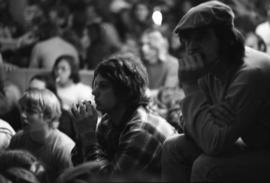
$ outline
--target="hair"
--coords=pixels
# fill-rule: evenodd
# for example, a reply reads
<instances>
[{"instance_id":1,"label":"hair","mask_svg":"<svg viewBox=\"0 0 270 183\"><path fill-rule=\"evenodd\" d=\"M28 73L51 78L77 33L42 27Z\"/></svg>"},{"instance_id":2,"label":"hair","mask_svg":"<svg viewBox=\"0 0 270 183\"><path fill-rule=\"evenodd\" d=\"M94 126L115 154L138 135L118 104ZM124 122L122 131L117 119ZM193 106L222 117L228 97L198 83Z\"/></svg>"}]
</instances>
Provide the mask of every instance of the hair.
<instances>
[{"instance_id":1,"label":"hair","mask_svg":"<svg viewBox=\"0 0 270 183\"><path fill-rule=\"evenodd\" d=\"M237 29L233 27L223 26L214 26L213 28L215 33L221 44L220 45L220 53L221 58L225 58L225 61L233 65L239 65L243 63L243 60L245 56L245 47L244 38L241 32L237 30Z\"/></svg>"},{"instance_id":2,"label":"hair","mask_svg":"<svg viewBox=\"0 0 270 183\"><path fill-rule=\"evenodd\" d=\"M63 55L62 55L57 58L53 67L53 73L52 73L55 79L55 75L54 70L55 72L56 67L61 61L65 60L69 65L71 70L70 79L75 83L79 83L80 81L79 71L79 67L75 61L75 58L73 56L69 55L65 55L67 54Z\"/></svg>"},{"instance_id":3,"label":"hair","mask_svg":"<svg viewBox=\"0 0 270 183\"><path fill-rule=\"evenodd\" d=\"M0 168L0 172L2 172L6 170L7 169L14 167L19 167L24 168L30 170L33 163L38 162L37 158L32 154L29 151L16 149L14 150L7 150L0 152L0 164L1 164Z\"/></svg>"},{"instance_id":4,"label":"hair","mask_svg":"<svg viewBox=\"0 0 270 183\"><path fill-rule=\"evenodd\" d=\"M151 13L152 9L150 4L142 0L140 0L138 1L132 4L134 5L131 6L131 10L129 11L131 11L131 15L137 19L136 14L135 16L135 12L140 5L143 5L148 9L149 13L148 17L151 17Z\"/></svg>"},{"instance_id":5,"label":"hair","mask_svg":"<svg viewBox=\"0 0 270 183\"><path fill-rule=\"evenodd\" d=\"M27 89L19 101L19 104L21 108L26 110L27 111L31 111L36 110L39 112L44 114L44 118L49 120L49 125L50 127L54 127L54 123L58 121L61 115L61 107L60 102L57 97L54 93L47 89L41 89L43 90L37 89Z\"/></svg>"},{"instance_id":6,"label":"hair","mask_svg":"<svg viewBox=\"0 0 270 183\"><path fill-rule=\"evenodd\" d=\"M145 91L148 85L148 76L145 68L139 58L132 54L120 55L114 55L101 62L97 67L94 72L93 82L93 86L97 75L100 75L105 78L109 80L112 84L115 95L120 99L123 99L131 105L128 106L135 107L140 105L144 105L148 104L149 100L147 96Z\"/></svg>"},{"instance_id":7,"label":"hair","mask_svg":"<svg viewBox=\"0 0 270 183\"><path fill-rule=\"evenodd\" d=\"M45 40L58 35L60 34L59 30L56 24L48 20L42 20L38 23L38 27L36 32L35 32L37 36L40 40L40 41Z\"/></svg>"},{"instance_id":8,"label":"hair","mask_svg":"<svg viewBox=\"0 0 270 183\"><path fill-rule=\"evenodd\" d=\"M9 178L15 178L16 176L15 174L11 176L10 172L8 171L14 168L19 168L32 173L32 174L38 178L45 178L45 171L44 166L33 154L26 150L19 149L15 149L13 150L8 150L0 152L0 162L1 166L0 169L0 173Z\"/></svg>"},{"instance_id":9,"label":"hair","mask_svg":"<svg viewBox=\"0 0 270 183\"><path fill-rule=\"evenodd\" d=\"M33 76L30 80L31 81L36 80L34 79L42 81L45 83L45 87L51 91L55 94L57 95L56 83L54 79L50 73L46 72L42 73L39 73Z\"/></svg>"},{"instance_id":10,"label":"hair","mask_svg":"<svg viewBox=\"0 0 270 183\"><path fill-rule=\"evenodd\" d=\"M6 171L5 176L9 178L8 179L12 181L12 183L40 183L40 182L37 177L34 173L30 171L23 168L18 167L14 167L7 170Z\"/></svg>"}]
</instances>

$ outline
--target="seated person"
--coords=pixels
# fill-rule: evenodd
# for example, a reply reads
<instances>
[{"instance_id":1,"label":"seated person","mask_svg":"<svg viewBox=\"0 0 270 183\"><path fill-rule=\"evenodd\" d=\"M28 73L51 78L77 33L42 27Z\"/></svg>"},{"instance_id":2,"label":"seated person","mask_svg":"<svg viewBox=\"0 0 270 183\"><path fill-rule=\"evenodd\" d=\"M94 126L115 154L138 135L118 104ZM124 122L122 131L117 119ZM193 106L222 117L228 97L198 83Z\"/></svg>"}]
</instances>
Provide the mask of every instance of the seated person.
<instances>
[{"instance_id":1,"label":"seated person","mask_svg":"<svg viewBox=\"0 0 270 183\"><path fill-rule=\"evenodd\" d=\"M178 71L178 59L173 56L169 54L168 47L168 40L164 37L160 31L153 29L145 30L141 38L140 52L141 58L145 67L146 67L149 79L149 88L154 91L159 89L163 87L170 87L174 88L179 86L177 71Z\"/></svg>"},{"instance_id":2,"label":"seated person","mask_svg":"<svg viewBox=\"0 0 270 183\"><path fill-rule=\"evenodd\" d=\"M163 118L151 112L148 107L149 100L146 96L146 89L148 82L147 73L139 58L130 55L126 56L122 55L115 55L100 63L95 70L92 87L93 87L93 94L95 98L96 108L89 102L84 102L72 107L74 116L77 120L76 127L80 135L83 156L93 171L93 174L103 176L115 176L136 177L135 175L141 175L159 177L161 170L161 153L162 145L165 139L175 134L175 129ZM93 131L89 133L89 129L93 127L97 122L98 117L97 110L103 114L101 120L97 125L96 136L97 140L96 148L93 154L85 154L86 150L84 145L88 139L93 138Z\"/></svg>"},{"instance_id":3,"label":"seated person","mask_svg":"<svg viewBox=\"0 0 270 183\"><path fill-rule=\"evenodd\" d=\"M255 49L245 47L243 36L234 25L234 14L232 9L227 5L219 1L208 1L192 8L182 17L175 29L185 48L185 52L183 58L179 60L179 75L185 95L181 103L183 119L184 134L165 140L162 153L162 173L163 181L190 182L270 182L270 176L269 172L270 162L270 56Z\"/></svg>"},{"instance_id":4,"label":"seated person","mask_svg":"<svg viewBox=\"0 0 270 183\"><path fill-rule=\"evenodd\" d=\"M61 110L60 103L57 97L50 91L46 89L41 90L39 89L28 89L23 95L19 102L22 121L24 125L24 129L18 132L11 140L9 148L12 149L23 149L27 150L37 157L43 162L48 173L49 179L50 182L54 182L56 178L63 170L72 166L71 157L71 151L75 144L69 137L54 127L57 126L53 123L59 123L59 118L61 114Z\"/></svg>"},{"instance_id":5,"label":"seated person","mask_svg":"<svg viewBox=\"0 0 270 183\"><path fill-rule=\"evenodd\" d=\"M58 97L56 89L56 83L51 74L46 72L44 73L40 73L33 76L30 80L29 84L29 88L45 89L49 89L51 91L59 98L61 104L61 99ZM61 107L61 115L59 119L59 124L58 129L66 134L71 138L74 140L76 140L76 135L74 125L72 121L72 117L69 111L66 110Z\"/></svg>"},{"instance_id":6,"label":"seated person","mask_svg":"<svg viewBox=\"0 0 270 183\"><path fill-rule=\"evenodd\" d=\"M92 89L91 87L80 82L79 69L79 68L75 61L73 56L67 55L62 55L56 59L52 72L53 75L56 82L56 85L57 93L62 103L62 107L67 110L69 110L73 104L77 104L79 102L83 100L89 100L93 102Z\"/></svg>"}]
</instances>

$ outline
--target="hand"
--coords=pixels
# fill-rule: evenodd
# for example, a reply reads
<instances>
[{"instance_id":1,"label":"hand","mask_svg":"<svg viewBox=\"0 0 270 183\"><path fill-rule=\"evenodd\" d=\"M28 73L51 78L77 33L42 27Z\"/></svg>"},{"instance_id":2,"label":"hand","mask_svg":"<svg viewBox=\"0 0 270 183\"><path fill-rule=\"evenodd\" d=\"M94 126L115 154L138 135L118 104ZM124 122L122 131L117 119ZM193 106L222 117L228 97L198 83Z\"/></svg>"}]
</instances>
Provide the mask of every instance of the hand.
<instances>
[{"instance_id":1,"label":"hand","mask_svg":"<svg viewBox=\"0 0 270 183\"><path fill-rule=\"evenodd\" d=\"M74 125L76 129L77 134L82 134L95 130L96 122L97 124L98 115L97 111L91 103L90 101L84 101L77 104L74 104L71 110L74 120L75 120Z\"/></svg>"},{"instance_id":2,"label":"hand","mask_svg":"<svg viewBox=\"0 0 270 183\"><path fill-rule=\"evenodd\" d=\"M195 82L206 73L206 70L204 62L201 55L199 54L192 54L194 55L190 55L186 56L179 60L179 73L178 71L180 82L185 83L193 83Z\"/></svg>"}]
</instances>

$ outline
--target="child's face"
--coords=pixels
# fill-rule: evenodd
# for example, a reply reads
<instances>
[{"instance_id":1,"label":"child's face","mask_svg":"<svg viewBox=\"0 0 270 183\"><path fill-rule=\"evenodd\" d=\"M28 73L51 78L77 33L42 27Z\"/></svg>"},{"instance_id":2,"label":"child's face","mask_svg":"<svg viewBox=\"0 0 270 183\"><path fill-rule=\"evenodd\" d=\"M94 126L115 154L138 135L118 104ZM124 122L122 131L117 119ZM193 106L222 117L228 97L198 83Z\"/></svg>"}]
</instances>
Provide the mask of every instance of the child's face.
<instances>
[{"instance_id":1,"label":"child's face","mask_svg":"<svg viewBox=\"0 0 270 183\"><path fill-rule=\"evenodd\" d=\"M30 135L31 136L33 140L37 140L45 136L49 128L49 124L47 120L44 118L44 114L37 109L31 109L26 107L22 107L20 113L21 111L21 116L22 122L25 127L24 129L29 131Z\"/></svg>"},{"instance_id":2,"label":"child's face","mask_svg":"<svg viewBox=\"0 0 270 183\"><path fill-rule=\"evenodd\" d=\"M141 43L140 51L142 59L149 64L153 64L157 63L159 54L159 51L156 45L157 41L157 36L155 36L155 33L149 33L151 34L146 34L142 36Z\"/></svg>"}]
</instances>

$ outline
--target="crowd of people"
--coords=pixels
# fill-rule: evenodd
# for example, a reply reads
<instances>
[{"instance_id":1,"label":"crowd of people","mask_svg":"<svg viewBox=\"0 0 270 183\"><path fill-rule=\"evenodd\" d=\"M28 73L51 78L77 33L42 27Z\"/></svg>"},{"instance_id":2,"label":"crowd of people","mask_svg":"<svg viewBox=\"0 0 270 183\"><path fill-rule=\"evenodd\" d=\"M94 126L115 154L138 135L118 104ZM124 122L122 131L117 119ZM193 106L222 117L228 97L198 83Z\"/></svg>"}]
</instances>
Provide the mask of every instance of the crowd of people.
<instances>
[{"instance_id":1,"label":"crowd of people","mask_svg":"<svg viewBox=\"0 0 270 183\"><path fill-rule=\"evenodd\" d=\"M270 9L270 1L262 5L265 11L247 15L236 10L241 5L228 1L168 1L112 0L108 2L89 0L70 1L28 0L23 11L25 21L23 26L12 20L11 13L7 11L8 1L2 0L0 6L6 12L5 17L0 17L0 53L0 159L0 182L54 183L121 181L158 181L197 182L270 181L268 170L270 163L269 149L270 145L270 103L269 99L270 87L270 61L269 48L270 32L265 24L269 25ZM31 77L26 90L22 91L13 83L8 82L4 75L10 68L15 70L22 68L35 68L43 71ZM80 70L94 71L89 86L82 82L79 74ZM155 10L161 13L160 25L154 16ZM254 0L252 8L253 12L260 3ZM239 22L244 16L246 23Z\"/></svg>"}]
</instances>

